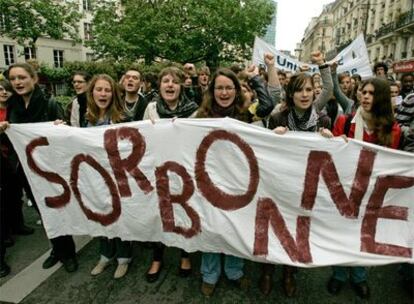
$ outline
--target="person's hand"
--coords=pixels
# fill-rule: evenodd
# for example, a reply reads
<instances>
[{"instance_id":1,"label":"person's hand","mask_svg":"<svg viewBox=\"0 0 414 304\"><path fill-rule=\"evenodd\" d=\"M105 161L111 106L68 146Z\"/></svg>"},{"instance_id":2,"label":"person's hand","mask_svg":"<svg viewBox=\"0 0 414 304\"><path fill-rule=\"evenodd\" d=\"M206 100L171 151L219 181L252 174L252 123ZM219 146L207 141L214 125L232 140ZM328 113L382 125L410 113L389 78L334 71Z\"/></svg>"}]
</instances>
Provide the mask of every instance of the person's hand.
<instances>
[{"instance_id":1,"label":"person's hand","mask_svg":"<svg viewBox=\"0 0 414 304\"><path fill-rule=\"evenodd\" d=\"M280 127L276 127L274 130L273 128L273 132L279 135L281 135L285 134L288 130L288 128L286 127L278 126Z\"/></svg>"},{"instance_id":2,"label":"person's hand","mask_svg":"<svg viewBox=\"0 0 414 304\"><path fill-rule=\"evenodd\" d=\"M54 125L62 125L60 124L66 125L66 123L62 120L58 119L54 121Z\"/></svg>"},{"instance_id":3,"label":"person's hand","mask_svg":"<svg viewBox=\"0 0 414 304\"><path fill-rule=\"evenodd\" d=\"M323 53L319 51L315 51L311 53L311 62L314 64L321 65L325 63L325 59Z\"/></svg>"},{"instance_id":4,"label":"person's hand","mask_svg":"<svg viewBox=\"0 0 414 304\"><path fill-rule=\"evenodd\" d=\"M271 53L265 53L264 56L264 61L266 65L266 66L270 67L268 66L274 66L275 62L275 56Z\"/></svg>"},{"instance_id":5,"label":"person's hand","mask_svg":"<svg viewBox=\"0 0 414 304\"><path fill-rule=\"evenodd\" d=\"M308 64L303 64L299 67L301 73L302 72L306 72L310 71L310 68Z\"/></svg>"},{"instance_id":6,"label":"person's hand","mask_svg":"<svg viewBox=\"0 0 414 304\"><path fill-rule=\"evenodd\" d=\"M3 121L1 122L0 123L0 134L4 132L9 126L9 125L8 121Z\"/></svg>"},{"instance_id":7,"label":"person's hand","mask_svg":"<svg viewBox=\"0 0 414 304\"><path fill-rule=\"evenodd\" d=\"M250 66L245 69L245 72L250 80L252 78L255 76L259 75L259 70L257 66L256 65L252 65Z\"/></svg>"},{"instance_id":8,"label":"person's hand","mask_svg":"<svg viewBox=\"0 0 414 304\"><path fill-rule=\"evenodd\" d=\"M343 134L339 136L346 142L347 144L348 142L348 137L344 134Z\"/></svg>"},{"instance_id":9,"label":"person's hand","mask_svg":"<svg viewBox=\"0 0 414 304\"><path fill-rule=\"evenodd\" d=\"M330 64L330 68L332 73L336 73L338 65L338 63L339 62L335 61Z\"/></svg>"},{"instance_id":10,"label":"person's hand","mask_svg":"<svg viewBox=\"0 0 414 304\"><path fill-rule=\"evenodd\" d=\"M196 75L196 69L194 64L190 63L186 63L185 65L184 63L184 71L191 75L192 76Z\"/></svg>"},{"instance_id":11,"label":"person's hand","mask_svg":"<svg viewBox=\"0 0 414 304\"><path fill-rule=\"evenodd\" d=\"M320 128L319 131L320 135L326 138L332 138L333 136L332 132L328 129L324 128Z\"/></svg>"}]
</instances>

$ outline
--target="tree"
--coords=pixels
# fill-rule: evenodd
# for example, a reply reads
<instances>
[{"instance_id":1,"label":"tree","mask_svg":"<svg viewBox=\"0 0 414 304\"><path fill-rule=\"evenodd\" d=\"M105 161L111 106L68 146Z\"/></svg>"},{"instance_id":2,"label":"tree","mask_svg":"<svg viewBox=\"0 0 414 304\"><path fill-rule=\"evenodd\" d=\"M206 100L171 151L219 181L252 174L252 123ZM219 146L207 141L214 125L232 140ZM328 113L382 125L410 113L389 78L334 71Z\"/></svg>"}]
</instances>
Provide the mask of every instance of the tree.
<instances>
[{"instance_id":1,"label":"tree","mask_svg":"<svg viewBox=\"0 0 414 304\"><path fill-rule=\"evenodd\" d=\"M220 60L240 60L246 58L254 40L254 36L263 34L266 26L270 21L274 9L270 0L211 0L207 1L191 0L120 0L121 8L113 1L102 2L95 15L93 33L94 37L91 46L100 57L112 57L116 59L126 58L131 59L144 58L146 63L150 63L157 58L166 59L182 63L205 61L212 66L217 66Z\"/></svg>"},{"instance_id":2,"label":"tree","mask_svg":"<svg viewBox=\"0 0 414 304\"><path fill-rule=\"evenodd\" d=\"M0 0L0 35L15 39L19 44L24 45L34 46L38 38L44 36L56 39L62 39L68 36L75 41L80 41L78 35L78 27L77 23L81 16L79 12L79 3L70 1L38 0L34 1L28 0Z\"/></svg>"}]
</instances>

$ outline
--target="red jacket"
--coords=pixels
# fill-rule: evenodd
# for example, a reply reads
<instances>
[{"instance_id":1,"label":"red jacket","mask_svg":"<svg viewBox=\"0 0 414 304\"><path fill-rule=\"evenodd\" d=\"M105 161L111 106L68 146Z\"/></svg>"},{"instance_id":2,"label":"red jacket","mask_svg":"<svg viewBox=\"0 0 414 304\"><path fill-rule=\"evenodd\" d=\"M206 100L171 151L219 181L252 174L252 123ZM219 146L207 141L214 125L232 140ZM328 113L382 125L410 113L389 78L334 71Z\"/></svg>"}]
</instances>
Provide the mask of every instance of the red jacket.
<instances>
[{"instance_id":1,"label":"red jacket","mask_svg":"<svg viewBox=\"0 0 414 304\"><path fill-rule=\"evenodd\" d=\"M389 148L398 149L400 142L401 134L401 130L398 124L395 121L391 130L392 136L392 143L388 146ZM345 127L346 121L348 117L347 115L342 115L337 118L337 120L333 129L333 136L339 136L345 134ZM363 141L375 144L377 144L378 139L375 133L369 134L364 131L363 136ZM350 123L348 134L345 135L350 138L354 138L355 128L355 123Z\"/></svg>"}]
</instances>

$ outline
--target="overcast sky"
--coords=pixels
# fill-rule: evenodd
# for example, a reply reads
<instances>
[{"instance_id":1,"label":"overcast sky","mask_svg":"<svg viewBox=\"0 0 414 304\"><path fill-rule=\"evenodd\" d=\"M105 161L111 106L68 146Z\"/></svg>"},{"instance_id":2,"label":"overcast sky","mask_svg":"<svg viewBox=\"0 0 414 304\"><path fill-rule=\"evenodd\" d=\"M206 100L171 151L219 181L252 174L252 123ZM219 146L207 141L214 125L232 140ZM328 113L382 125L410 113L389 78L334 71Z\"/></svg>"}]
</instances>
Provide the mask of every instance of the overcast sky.
<instances>
[{"instance_id":1,"label":"overcast sky","mask_svg":"<svg viewBox=\"0 0 414 304\"><path fill-rule=\"evenodd\" d=\"M296 46L296 43L300 42L303 36L304 32L312 17L318 16L322 11L324 5L332 2L335 0L277 0L278 6L277 19L276 48L282 50L289 50L293 52Z\"/></svg>"}]
</instances>

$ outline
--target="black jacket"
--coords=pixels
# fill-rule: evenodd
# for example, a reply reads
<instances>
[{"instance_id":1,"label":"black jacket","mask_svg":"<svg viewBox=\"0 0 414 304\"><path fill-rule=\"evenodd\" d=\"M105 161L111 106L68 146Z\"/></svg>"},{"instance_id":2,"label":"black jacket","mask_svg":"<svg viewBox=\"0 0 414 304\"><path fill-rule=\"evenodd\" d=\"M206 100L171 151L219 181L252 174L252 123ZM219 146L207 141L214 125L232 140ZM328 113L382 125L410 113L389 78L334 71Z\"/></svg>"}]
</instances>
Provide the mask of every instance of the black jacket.
<instances>
[{"instance_id":1,"label":"black jacket","mask_svg":"<svg viewBox=\"0 0 414 304\"><path fill-rule=\"evenodd\" d=\"M16 94L9 99L7 113L7 120L11 123L33 123L40 122L53 121L57 119L63 119L63 110L59 105L53 98L47 99L42 91L39 86L36 85L31 97L29 105L27 109L26 109L24 101L22 97Z\"/></svg>"}]
</instances>

